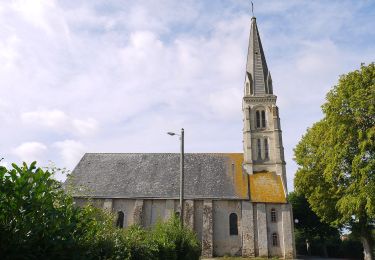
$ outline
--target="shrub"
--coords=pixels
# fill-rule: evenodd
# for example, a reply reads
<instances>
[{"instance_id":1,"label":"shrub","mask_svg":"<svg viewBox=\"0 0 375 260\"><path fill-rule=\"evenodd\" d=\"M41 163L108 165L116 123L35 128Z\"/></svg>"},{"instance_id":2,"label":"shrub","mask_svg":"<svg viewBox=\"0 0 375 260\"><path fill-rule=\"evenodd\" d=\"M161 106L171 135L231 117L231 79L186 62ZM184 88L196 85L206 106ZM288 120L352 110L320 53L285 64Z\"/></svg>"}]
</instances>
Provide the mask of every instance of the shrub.
<instances>
[{"instance_id":1,"label":"shrub","mask_svg":"<svg viewBox=\"0 0 375 260\"><path fill-rule=\"evenodd\" d=\"M60 184L56 181L50 178L51 174L40 169L36 169L34 161L29 167L24 163L22 167L13 164L13 169L8 170L4 167L0 167L0 256L19 259L34 259L44 255L48 255L55 258L69 257L69 254L74 255L76 248L73 238L78 219L77 214L79 210L75 208L71 197L65 195L60 188Z\"/></svg>"},{"instance_id":2,"label":"shrub","mask_svg":"<svg viewBox=\"0 0 375 260\"><path fill-rule=\"evenodd\" d=\"M190 229L185 227L181 227L179 219L174 215L169 221L162 223L164 222L159 221L151 231L151 235L159 250L159 259L174 260L190 260L199 259L201 252L201 247L199 242L196 237L196 234Z\"/></svg>"},{"instance_id":3,"label":"shrub","mask_svg":"<svg viewBox=\"0 0 375 260\"><path fill-rule=\"evenodd\" d=\"M133 226L126 229L119 229L114 226L114 215L96 208L90 205L80 208L74 206L73 199L62 190L60 183L51 178L51 173L35 167L35 162L28 167L25 162L21 168L13 163L13 169L8 170L4 167L0 167L0 259L110 259L133 260L151 260L155 259L170 260L199 259L200 253L200 244L192 230L181 227L178 218L172 218L167 223L158 222L153 229L146 230L138 226Z\"/></svg>"}]
</instances>

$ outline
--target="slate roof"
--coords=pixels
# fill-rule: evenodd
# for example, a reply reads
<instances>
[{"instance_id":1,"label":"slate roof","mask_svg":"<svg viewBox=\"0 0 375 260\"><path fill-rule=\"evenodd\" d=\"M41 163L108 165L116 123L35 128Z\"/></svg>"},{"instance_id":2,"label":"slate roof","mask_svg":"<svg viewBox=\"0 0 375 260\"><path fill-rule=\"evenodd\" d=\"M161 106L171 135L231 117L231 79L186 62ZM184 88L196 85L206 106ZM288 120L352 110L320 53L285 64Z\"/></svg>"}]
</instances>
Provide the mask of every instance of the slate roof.
<instances>
[{"instance_id":1,"label":"slate roof","mask_svg":"<svg viewBox=\"0 0 375 260\"><path fill-rule=\"evenodd\" d=\"M73 187L73 196L78 197L111 198L179 198L179 161L180 155L176 153L86 153L74 170L65 185ZM185 157L185 198L249 199L247 174L242 172L243 153L187 153Z\"/></svg>"},{"instance_id":2,"label":"slate roof","mask_svg":"<svg viewBox=\"0 0 375 260\"><path fill-rule=\"evenodd\" d=\"M262 95L266 94L265 89L267 82L269 72L264 52L261 41L260 36L255 17L252 17L250 34L247 60L246 71L252 75L251 79L253 80L254 90L254 95ZM272 86L270 91L272 94Z\"/></svg>"}]
</instances>

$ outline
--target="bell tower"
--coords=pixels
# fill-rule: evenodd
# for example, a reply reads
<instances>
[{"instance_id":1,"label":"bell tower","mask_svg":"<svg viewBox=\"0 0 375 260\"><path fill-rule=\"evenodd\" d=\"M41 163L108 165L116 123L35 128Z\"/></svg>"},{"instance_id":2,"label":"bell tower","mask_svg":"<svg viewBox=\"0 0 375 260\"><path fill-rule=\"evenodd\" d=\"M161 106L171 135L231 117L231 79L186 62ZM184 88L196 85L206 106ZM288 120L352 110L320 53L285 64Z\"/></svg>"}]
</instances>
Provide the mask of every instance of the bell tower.
<instances>
[{"instance_id":1,"label":"bell tower","mask_svg":"<svg viewBox=\"0 0 375 260\"><path fill-rule=\"evenodd\" d=\"M244 169L249 175L266 172L271 173L275 173L281 177L284 193L287 194L286 181L286 175L284 153L282 142L282 134L278 109L276 102L277 98L274 94L272 79L268 68L255 17L252 16L245 77L243 102L242 106L243 114L243 138L244 160Z\"/></svg>"}]
</instances>

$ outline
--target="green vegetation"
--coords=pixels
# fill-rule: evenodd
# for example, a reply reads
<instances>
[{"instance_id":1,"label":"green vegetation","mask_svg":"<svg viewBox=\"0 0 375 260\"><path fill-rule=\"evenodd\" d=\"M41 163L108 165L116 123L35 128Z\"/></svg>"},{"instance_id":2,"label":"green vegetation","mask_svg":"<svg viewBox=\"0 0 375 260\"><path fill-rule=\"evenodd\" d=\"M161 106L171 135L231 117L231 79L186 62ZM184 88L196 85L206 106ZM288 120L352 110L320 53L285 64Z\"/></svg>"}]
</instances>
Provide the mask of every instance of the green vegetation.
<instances>
[{"instance_id":1,"label":"green vegetation","mask_svg":"<svg viewBox=\"0 0 375 260\"><path fill-rule=\"evenodd\" d=\"M299 167L295 179L295 188L298 193L304 195L307 199L311 208L323 222L339 227L345 227L351 230L353 235L360 237L364 249L365 259L373 259L373 253L374 245L371 233L374 228L375 212L375 65L373 63L367 66L362 65L360 69L342 76L337 84L327 95L327 102L322 106L324 118L309 128L295 149L295 159Z\"/></svg>"},{"instance_id":2,"label":"green vegetation","mask_svg":"<svg viewBox=\"0 0 375 260\"><path fill-rule=\"evenodd\" d=\"M211 258L209 259L226 260L263 260L268 258L256 257L243 257L237 256L239 257L233 256L222 256L224 257L219 257ZM277 259L276 257L275 259Z\"/></svg>"},{"instance_id":3,"label":"green vegetation","mask_svg":"<svg viewBox=\"0 0 375 260\"><path fill-rule=\"evenodd\" d=\"M343 242L340 238L340 234L338 228L335 228L326 223L322 222L316 214L311 209L305 197L295 192L291 192L288 196L289 201L293 207L293 215L294 219L298 219L298 223L294 224L295 232L295 238L297 254L302 255L310 255L326 257L362 259L363 257L363 249L359 240L352 236L347 236Z\"/></svg>"},{"instance_id":4,"label":"green vegetation","mask_svg":"<svg viewBox=\"0 0 375 260\"><path fill-rule=\"evenodd\" d=\"M144 260L159 259L173 260L182 259L199 259L201 247L195 235L191 230L181 227L177 218L173 218L166 223L158 222L153 229L147 230L137 226L133 226L127 229L119 229L114 226L114 219L111 214L90 206L79 208L74 206L73 199L62 191L60 183L51 178L51 173L35 167L35 162L28 167L25 162L21 168L14 164L12 169L8 170L4 167L0 167L0 259L140 259Z\"/></svg>"}]
</instances>

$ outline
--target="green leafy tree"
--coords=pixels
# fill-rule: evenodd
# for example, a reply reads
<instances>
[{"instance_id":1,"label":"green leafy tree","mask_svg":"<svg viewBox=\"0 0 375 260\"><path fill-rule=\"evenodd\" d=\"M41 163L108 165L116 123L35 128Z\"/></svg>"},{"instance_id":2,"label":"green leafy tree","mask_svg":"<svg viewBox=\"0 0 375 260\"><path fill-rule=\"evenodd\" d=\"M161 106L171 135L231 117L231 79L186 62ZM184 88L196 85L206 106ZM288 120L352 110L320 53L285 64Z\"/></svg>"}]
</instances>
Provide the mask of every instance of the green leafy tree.
<instances>
[{"instance_id":1,"label":"green leafy tree","mask_svg":"<svg viewBox=\"0 0 375 260\"><path fill-rule=\"evenodd\" d=\"M74 227L77 220L76 210L73 206L72 199L64 194L59 186L60 184L51 178L49 173L35 167L36 161L28 167L24 162L22 168L13 163L13 169L8 170L4 167L0 167L0 254L12 258L37 258L37 256L48 255L59 257L63 254L66 254L65 249L73 249L73 244L75 233Z\"/></svg>"},{"instance_id":2,"label":"green leafy tree","mask_svg":"<svg viewBox=\"0 0 375 260\"><path fill-rule=\"evenodd\" d=\"M295 226L297 239L299 243L304 243L306 252L310 255L315 242L318 245L319 249L317 253L323 254L323 256L328 257L327 242L334 240L339 240L340 235L338 229L332 227L328 224L321 221L319 217L312 211L308 202L304 196L300 195L295 192L291 192L288 196L288 201L292 204L293 210L293 217L297 220L294 226Z\"/></svg>"},{"instance_id":3,"label":"green leafy tree","mask_svg":"<svg viewBox=\"0 0 375 260\"><path fill-rule=\"evenodd\" d=\"M360 70L354 71L340 77L338 84L327 94L327 102L322 106L324 118L309 128L295 149L295 160L299 166L295 179L295 190L306 197L312 209L324 222L339 226L345 226L350 229L360 237L364 248L365 259L373 259L373 241L371 232L374 227L375 211L375 65L372 63L367 66L362 65Z\"/></svg>"},{"instance_id":4,"label":"green leafy tree","mask_svg":"<svg viewBox=\"0 0 375 260\"><path fill-rule=\"evenodd\" d=\"M42 171L34 162L29 166L25 163L19 168L15 163L10 170L0 166L0 259L113 259L136 260L155 260L200 259L200 245L194 233L186 227L181 227L177 218L173 218L166 223L159 223L152 229L146 230L138 226L133 226L127 229L120 229L115 227L114 216L110 213L89 205L81 208L75 206L72 197L66 194L62 188L60 183L51 177L58 168L53 168L49 171Z\"/></svg>"},{"instance_id":5,"label":"green leafy tree","mask_svg":"<svg viewBox=\"0 0 375 260\"><path fill-rule=\"evenodd\" d=\"M74 205L72 198L63 191L59 182L51 178L52 173L36 167L36 161L29 166L25 163L20 167L15 164L9 170L4 167L0 167L0 259L97 259L101 257L113 255L116 250L123 260L129 255L126 243L119 243L124 240L113 225L113 218L106 213L90 206L83 208L79 208Z\"/></svg>"}]
</instances>

